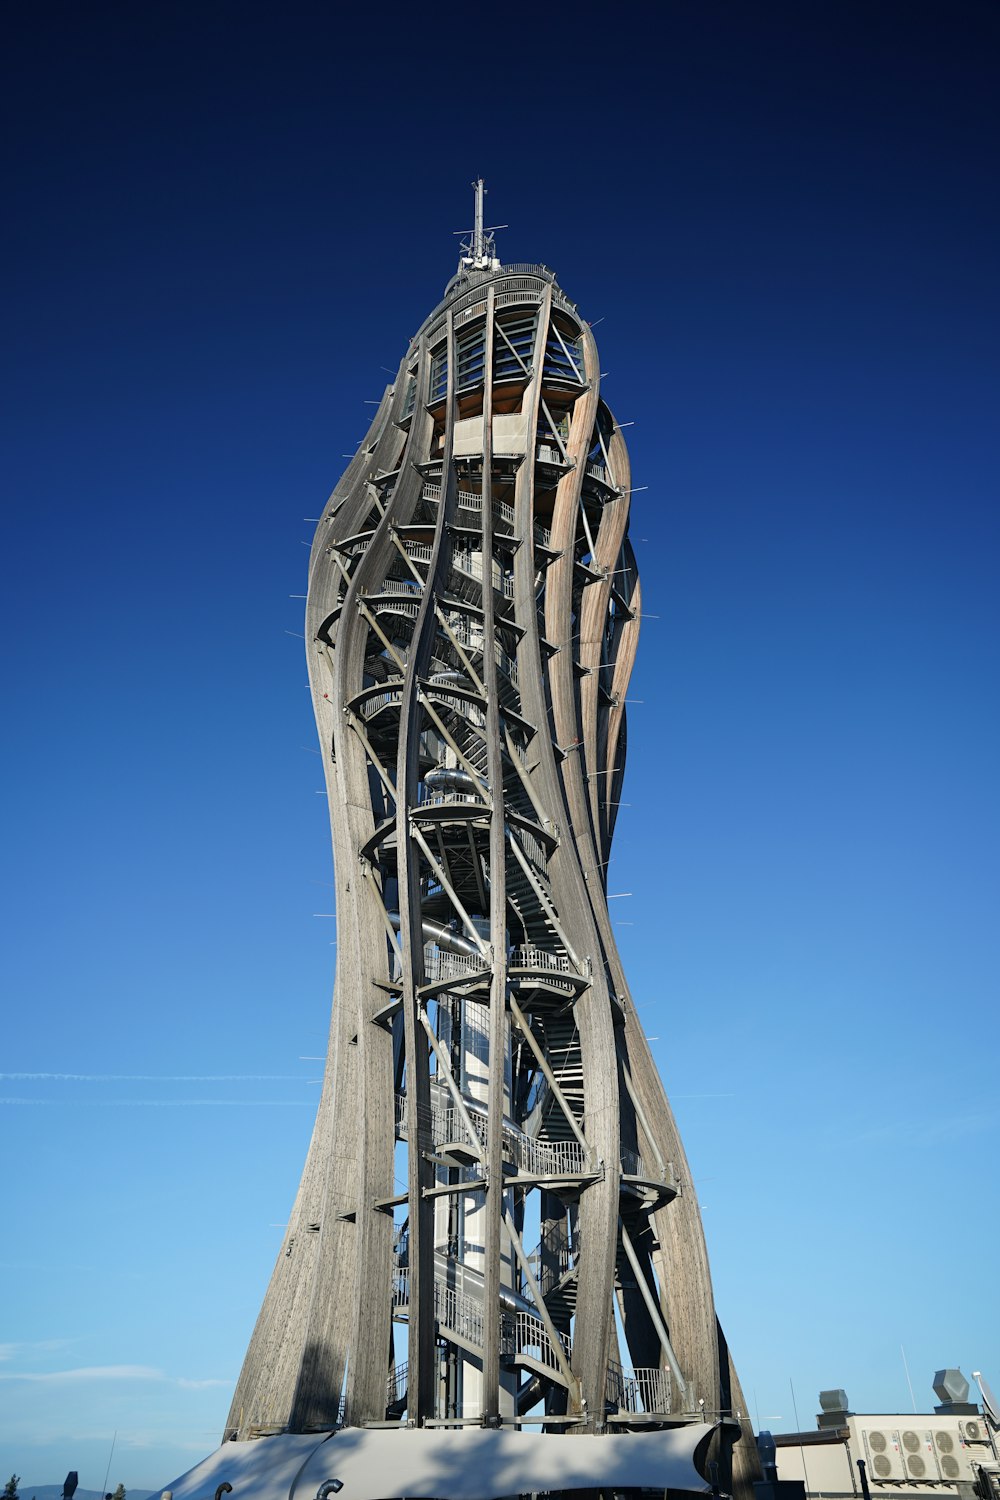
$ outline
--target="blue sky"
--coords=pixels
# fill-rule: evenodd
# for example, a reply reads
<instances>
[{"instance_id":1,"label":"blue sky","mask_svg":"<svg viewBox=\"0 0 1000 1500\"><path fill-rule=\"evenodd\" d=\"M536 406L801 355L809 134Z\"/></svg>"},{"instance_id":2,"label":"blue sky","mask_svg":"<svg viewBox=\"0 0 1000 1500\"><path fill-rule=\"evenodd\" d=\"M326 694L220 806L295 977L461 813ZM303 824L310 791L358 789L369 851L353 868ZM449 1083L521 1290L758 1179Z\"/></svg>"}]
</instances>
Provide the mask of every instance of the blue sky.
<instances>
[{"instance_id":1,"label":"blue sky","mask_svg":"<svg viewBox=\"0 0 1000 1500\"><path fill-rule=\"evenodd\" d=\"M630 434L647 620L632 690L629 768L610 884L625 961L687 1143L704 1212L720 1310L754 1410L767 1427L811 1423L820 1387L844 1385L856 1409L909 1409L902 1344L922 1409L940 1365L1000 1375L997 1155L998 659L998 14L989 3L668 3L500 25L490 13L340 16L329 7L35 5L7 18L6 443L5 1019L0 1083L5 1211L0 1376L0 1470L42 1485L78 1468L84 1487L112 1484L158 1487L215 1446L301 1168L317 1096L334 960L330 855L302 655L301 604L310 527L410 336L442 293L481 171L504 259L547 262L596 326L608 400Z\"/></svg>"}]
</instances>

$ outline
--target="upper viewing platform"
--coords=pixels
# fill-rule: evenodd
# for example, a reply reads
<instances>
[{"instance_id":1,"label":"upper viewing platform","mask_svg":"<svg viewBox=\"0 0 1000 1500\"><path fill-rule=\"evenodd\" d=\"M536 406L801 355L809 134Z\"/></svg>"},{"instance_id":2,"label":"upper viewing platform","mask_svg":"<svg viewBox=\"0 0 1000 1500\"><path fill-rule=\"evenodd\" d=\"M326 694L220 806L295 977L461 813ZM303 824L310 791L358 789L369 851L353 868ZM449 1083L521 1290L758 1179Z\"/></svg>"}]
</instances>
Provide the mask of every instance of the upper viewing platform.
<instances>
[{"instance_id":1,"label":"upper viewing platform","mask_svg":"<svg viewBox=\"0 0 1000 1500\"><path fill-rule=\"evenodd\" d=\"M570 308L576 310L576 304L571 302L559 286L555 273L545 265L528 263L512 263L505 266L495 260L489 269L467 268L462 264L446 287L444 300L449 303L455 295L470 289L476 289L511 277L528 278L553 286L553 296Z\"/></svg>"},{"instance_id":2,"label":"upper viewing platform","mask_svg":"<svg viewBox=\"0 0 1000 1500\"><path fill-rule=\"evenodd\" d=\"M485 312L489 286L493 286L496 310L512 305L539 306L550 286L553 304L580 323L579 309L560 288L554 272L545 265L530 263L513 263L503 266L495 254L494 231L483 226L483 198L485 190L481 179L476 182L476 226L462 246L462 254L457 271L447 284L442 300L425 321L415 338L433 333L448 311L452 312L456 328Z\"/></svg>"},{"instance_id":3,"label":"upper viewing platform","mask_svg":"<svg viewBox=\"0 0 1000 1500\"><path fill-rule=\"evenodd\" d=\"M494 291L494 305L497 310L515 305L537 307L542 304L547 288L551 287L552 305L567 314L577 323L577 332L582 321L577 304L570 300L559 286L554 273L543 265L516 262L503 267L496 261L496 269L461 268L447 285L443 299L424 322L414 339L414 344L422 335L432 338L437 327L451 310L456 329L484 314L490 286Z\"/></svg>"}]
</instances>

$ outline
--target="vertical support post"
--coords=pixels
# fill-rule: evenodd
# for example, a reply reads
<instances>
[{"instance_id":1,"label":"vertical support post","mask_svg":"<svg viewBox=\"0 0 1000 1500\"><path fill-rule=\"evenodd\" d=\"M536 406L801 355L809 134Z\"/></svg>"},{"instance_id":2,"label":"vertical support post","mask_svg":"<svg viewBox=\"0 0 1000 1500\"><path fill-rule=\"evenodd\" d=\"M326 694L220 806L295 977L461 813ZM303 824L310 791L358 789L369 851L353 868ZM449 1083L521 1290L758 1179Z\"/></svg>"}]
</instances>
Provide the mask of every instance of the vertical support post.
<instances>
[{"instance_id":1,"label":"vertical support post","mask_svg":"<svg viewBox=\"0 0 1000 1500\"><path fill-rule=\"evenodd\" d=\"M434 1186L434 1168L428 1159L427 1123L430 1113L429 1051L419 1019L418 977L422 975L423 949L420 860L417 844L410 836L409 809L416 804L423 711L418 685L431 654L434 626L433 602L436 571L447 540L445 528L454 485L452 459L456 399L455 394L454 322L449 312L446 327L448 369L442 475L443 486L425 589L418 609L401 696L396 778L397 800L396 829L401 948L404 956L402 1007L406 1066L407 1118L407 1189L410 1231L408 1406L410 1419L420 1425L437 1414L438 1386L434 1292L434 1205L424 1190Z\"/></svg>"}]
</instances>

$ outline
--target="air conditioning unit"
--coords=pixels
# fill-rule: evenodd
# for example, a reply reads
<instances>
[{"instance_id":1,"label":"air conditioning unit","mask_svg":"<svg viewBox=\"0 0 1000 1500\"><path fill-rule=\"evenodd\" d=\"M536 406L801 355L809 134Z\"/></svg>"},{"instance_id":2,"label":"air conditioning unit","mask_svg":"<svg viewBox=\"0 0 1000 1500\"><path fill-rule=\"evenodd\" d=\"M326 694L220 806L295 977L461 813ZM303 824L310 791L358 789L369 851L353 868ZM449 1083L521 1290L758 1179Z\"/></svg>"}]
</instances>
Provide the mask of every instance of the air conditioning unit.
<instances>
[{"instance_id":1,"label":"air conditioning unit","mask_svg":"<svg viewBox=\"0 0 1000 1500\"><path fill-rule=\"evenodd\" d=\"M988 1443L989 1439L984 1421L980 1418L963 1418L959 1420L959 1429L963 1442L972 1444L983 1443Z\"/></svg>"},{"instance_id":2,"label":"air conditioning unit","mask_svg":"<svg viewBox=\"0 0 1000 1500\"><path fill-rule=\"evenodd\" d=\"M898 1482L906 1478L898 1432L890 1429L873 1429L862 1429L862 1436L866 1452L869 1471L872 1478L881 1482L894 1481Z\"/></svg>"},{"instance_id":3,"label":"air conditioning unit","mask_svg":"<svg viewBox=\"0 0 1000 1500\"><path fill-rule=\"evenodd\" d=\"M973 1476L969 1451L963 1441L958 1425L934 1429L934 1440L937 1458L942 1478L948 1482L955 1483L972 1480Z\"/></svg>"},{"instance_id":4,"label":"air conditioning unit","mask_svg":"<svg viewBox=\"0 0 1000 1500\"><path fill-rule=\"evenodd\" d=\"M937 1483L940 1479L940 1473L932 1435L928 1430L904 1429L900 1431L901 1454L907 1480L928 1483Z\"/></svg>"}]
</instances>

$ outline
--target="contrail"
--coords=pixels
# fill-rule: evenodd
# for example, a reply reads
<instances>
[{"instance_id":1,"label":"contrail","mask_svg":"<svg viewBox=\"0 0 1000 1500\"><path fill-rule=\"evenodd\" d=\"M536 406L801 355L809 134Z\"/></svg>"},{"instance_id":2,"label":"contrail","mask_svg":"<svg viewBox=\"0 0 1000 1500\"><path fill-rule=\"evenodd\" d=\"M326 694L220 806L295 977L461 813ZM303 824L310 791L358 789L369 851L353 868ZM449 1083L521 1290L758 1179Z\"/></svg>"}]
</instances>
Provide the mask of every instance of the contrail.
<instances>
[{"instance_id":1,"label":"contrail","mask_svg":"<svg viewBox=\"0 0 1000 1500\"><path fill-rule=\"evenodd\" d=\"M237 1082L262 1081L300 1081L300 1075L268 1075L254 1074L232 1075L103 1075L53 1072L0 1072L0 1079L15 1081L39 1081L110 1082L124 1081L159 1082Z\"/></svg>"},{"instance_id":2,"label":"contrail","mask_svg":"<svg viewBox=\"0 0 1000 1500\"><path fill-rule=\"evenodd\" d=\"M261 1100L237 1098L211 1099L105 1099L63 1100L16 1097L0 1097L0 1105L19 1105L39 1107L63 1107L75 1109L97 1107L156 1107L173 1108L212 1105L222 1106L229 1109L239 1107L286 1107L315 1108L315 1100Z\"/></svg>"}]
</instances>

